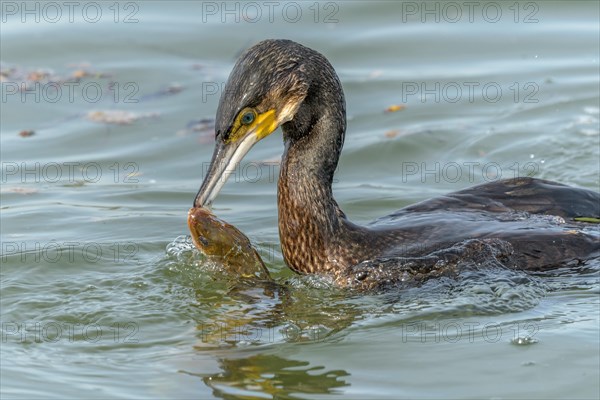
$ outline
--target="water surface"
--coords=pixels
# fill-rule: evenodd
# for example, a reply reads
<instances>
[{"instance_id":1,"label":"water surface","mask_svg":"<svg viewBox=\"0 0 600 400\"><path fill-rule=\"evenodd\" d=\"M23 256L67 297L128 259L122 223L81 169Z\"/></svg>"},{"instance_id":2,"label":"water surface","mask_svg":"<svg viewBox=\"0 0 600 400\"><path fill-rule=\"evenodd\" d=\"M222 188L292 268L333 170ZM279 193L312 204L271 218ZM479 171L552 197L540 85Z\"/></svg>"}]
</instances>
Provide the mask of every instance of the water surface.
<instances>
[{"instance_id":1,"label":"water surface","mask_svg":"<svg viewBox=\"0 0 600 400\"><path fill-rule=\"evenodd\" d=\"M296 277L283 264L277 232L276 180L282 145L279 131L254 148L216 201L215 213L251 237L276 280L287 283L286 288L242 285L221 273L191 248L185 219L212 155L212 125L220 90L239 52L263 38L291 38L327 55L342 80L347 102L348 132L334 187L337 200L353 221L364 223L417 201L494 179L528 175L599 190L599 7L597 2L549 2L483 3L472 14L461 8L461 17L442 3L430 3L433 15L421 9L423 2L362 2L276 3L270 19L268 6L258 1L256 10L235 2L147 2L99 2L101 17L80 5L70 23L66 7L57 21L51 9L39 7L39 21L19 8L3 9L1 35L3 83L1 121L2 189L2 308L2 398L13 398L358 398L599 398L599 259L582 268L535 275L497 270L428 282L422 287L378 295L348 295L316 279ZM399 112L383 112L394 104L406 106Z\"/></svg>"}]
</instances>

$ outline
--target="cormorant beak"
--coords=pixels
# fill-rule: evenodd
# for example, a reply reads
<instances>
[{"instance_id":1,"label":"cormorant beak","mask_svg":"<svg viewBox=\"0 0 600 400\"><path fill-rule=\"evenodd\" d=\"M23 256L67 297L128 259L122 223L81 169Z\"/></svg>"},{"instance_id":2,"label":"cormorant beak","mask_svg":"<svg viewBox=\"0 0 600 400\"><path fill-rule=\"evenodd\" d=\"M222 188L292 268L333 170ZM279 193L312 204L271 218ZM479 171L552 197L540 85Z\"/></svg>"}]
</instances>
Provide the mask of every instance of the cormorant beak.
<instances>
[{"instance_id":1,"label":"cormorant beak","mask_svg":"<svg viewBox=\"0 0 600 400\"><path fill-rule=\"evenodd\" d=\"M239 163L252 147L256 143L273 132L279 125L277 119L275 110L270 110L264 113L256 115L255 121L248 125L235 124L230 134L225 141L223 138L217 138L214 153L206 176L195 198L194 207L206 207L210 206L231 174L237 167Z\"/></svg>"}]
</instances>

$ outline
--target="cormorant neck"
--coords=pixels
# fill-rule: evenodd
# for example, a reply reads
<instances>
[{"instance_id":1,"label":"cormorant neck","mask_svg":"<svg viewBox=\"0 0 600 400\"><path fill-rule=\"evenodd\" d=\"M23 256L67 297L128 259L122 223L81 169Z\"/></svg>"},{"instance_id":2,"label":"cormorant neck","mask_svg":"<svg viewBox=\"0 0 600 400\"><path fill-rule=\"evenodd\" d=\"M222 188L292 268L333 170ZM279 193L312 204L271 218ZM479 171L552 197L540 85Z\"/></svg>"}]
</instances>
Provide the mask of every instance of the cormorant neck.
<instances>
[{"instance_id":1,"label":"cormorant neck","mask_svg":"<svg viewBox=\"0 0 600 400\"><path fill-rule=\"evenodd\" d=\"M293 151L292 156L301 153L303 157L297 167L302 167L308 172L325 181L330 188L344 142L346 126L346 115L344 94L339 80L332 67L327 65L320 71L319 78L311 83L302 103L296 112L292 120L282 125L283 135L287 153L283 155L284 162L289 156L288 152Z\"/></svg>"},{"instance_id":2,"label":"cormorant neck","mask_svg":"<svg viewBox=\"0 0 600 400\"><path fill-rule=\"evenodd\" d=\"M345 105L341 86L336 76L333 81L322 81L312 87L293 119L282 126L284 135L285 151L282 160L278 190L279 229L284 257L288 266L297 272L307 273L326 272L335 267L336 260L332 250L346 228L346 218L333 198L332 183L334 174L343 145L346 125L345 114Z\"/></svg>"}]
</instances>

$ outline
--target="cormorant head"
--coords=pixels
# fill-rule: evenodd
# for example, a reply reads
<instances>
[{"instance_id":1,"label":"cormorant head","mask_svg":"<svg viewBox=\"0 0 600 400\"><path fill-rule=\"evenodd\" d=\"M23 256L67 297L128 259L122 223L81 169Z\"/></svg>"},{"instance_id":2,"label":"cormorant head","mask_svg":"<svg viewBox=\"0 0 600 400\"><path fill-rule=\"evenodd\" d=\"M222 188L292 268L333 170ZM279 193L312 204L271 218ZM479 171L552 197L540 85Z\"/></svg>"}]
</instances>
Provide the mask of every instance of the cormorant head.
<instances>
[{"instance_id":1,"label":"cormorant head","mask_svg":"<svg viewBox=\"0 0 600 400\"><path fill-rule=\"evenodd\" d=\"M284 123L294 120L313 85L321 86L324 75L323 69L333 71L331 79L340 84L330 64L320 53L289 40L265 40L250 48L240 56L230 75L220 99L216 117L216 144L208 173L194 201L196 207L209 206L237 165L254 144L269 135ZM308 119L304 117L298 117L301 122ZM303 111L302 115L309 114Z\"/></svg>"}]
</instances>

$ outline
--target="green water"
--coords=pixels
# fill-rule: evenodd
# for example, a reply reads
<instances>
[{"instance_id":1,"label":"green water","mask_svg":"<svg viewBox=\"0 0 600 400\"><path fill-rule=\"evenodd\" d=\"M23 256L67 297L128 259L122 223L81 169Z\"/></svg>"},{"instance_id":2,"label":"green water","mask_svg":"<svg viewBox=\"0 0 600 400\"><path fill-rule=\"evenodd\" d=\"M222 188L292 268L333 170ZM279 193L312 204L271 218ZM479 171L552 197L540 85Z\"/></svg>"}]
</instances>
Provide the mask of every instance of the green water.
<instances>
[{"instance_id":1,"label":"green water","mask_svg":"<svg viewBox=\"0 0 600 400\"><path fill-rule=\"evenodd\" d=\"M347 98L348 130L334 189L338 202L353 221L363 223L417 201L493 179L529 175L599 190L599 5L596 1L480 2L471 10L460 2L298 2L284 3L160 2L106 2L80 3L71 11L63 4L3 2L0 42L3 77L1 111L2 190L1 195L2 287L1 398L585 398L600 396L599 294L598 259L577 273L564 271L548 276L528 276L518 272L468 277L464 282L432 281L420 288L374 296L353 296L334 290L318 280L297 277L285 268L278 243L276 203L276 179L282 147L279 131L254 148L218 197L213 210L252 238L276 280L290 282L286 290L238 285L206 262L190 246L185 218L212 154L212 126L221 87L239 51L264 38L291 38L324 53L339 73ZM47 81L64 79L88 71L80 80L52 87ZM403 111L384 113L393 103L407 106ZM33 72L51 74L35 85ZM94 121L111 115L123 124ZM31 130L34 136L22 137L19 132ZM24 93L22 81L33 85Z\"/></svg>"}]
</instances>

